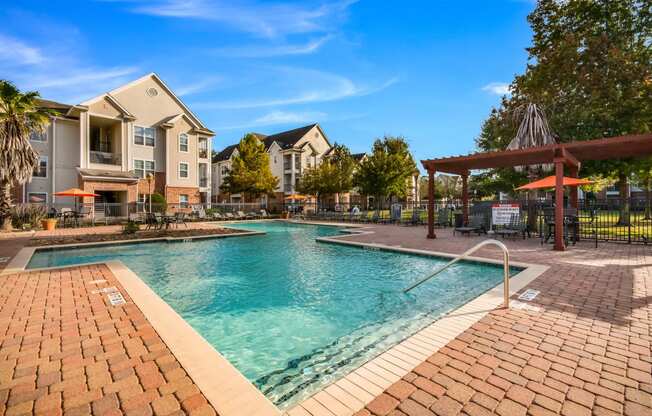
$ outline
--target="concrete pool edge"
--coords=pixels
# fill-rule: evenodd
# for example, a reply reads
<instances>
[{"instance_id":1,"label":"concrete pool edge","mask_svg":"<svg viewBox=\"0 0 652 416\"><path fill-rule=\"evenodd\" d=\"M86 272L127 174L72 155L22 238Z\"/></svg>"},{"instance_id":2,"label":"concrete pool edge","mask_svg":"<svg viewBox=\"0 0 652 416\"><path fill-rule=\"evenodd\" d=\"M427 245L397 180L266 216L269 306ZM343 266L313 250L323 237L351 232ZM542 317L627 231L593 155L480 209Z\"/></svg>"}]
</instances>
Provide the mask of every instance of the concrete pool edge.
<instances>
[{"instance_id":1,"label":"concrete pool edge","mask_svg":"<svg viewBox=\"0 0 652 416\"><path fill-rule=\"evenodd\" d=\"M280 412L273 403L197 332L166 302L157 295L143 280L120 261L115 260L104 262L165 343L188 374L220 416L237 416L245 414L253 416L279 416Z\"/></svg>"},{"instance_id":2,"label":"concrete pool edge","mask_svg":"<svg viewBox=\"0 0 652 416\"><path fill-rule=\"evenodd\" d=\"M41 246L23 247L9 262L4 269L0 271L0 276L30 270L41 270L39 269L27 269L27 266L36 251L53 251L61 249L86 248L99 247L113 245L120 245L150 243L164 242L173 243L180 243L188 241L212 239L216 239L264 235L266 232L258 231L254 231L238 230L241 232L235 233L189 236L187 237L161 237L134 239L128 240L100 241L94 242L61 244ZM73 266L68 264L67 266L58 266L54 268L68 267ZM51 268L40 268L43 269L53 269ZM236 228L228 228L233 230Z\"/></svg>"}]
</instances>

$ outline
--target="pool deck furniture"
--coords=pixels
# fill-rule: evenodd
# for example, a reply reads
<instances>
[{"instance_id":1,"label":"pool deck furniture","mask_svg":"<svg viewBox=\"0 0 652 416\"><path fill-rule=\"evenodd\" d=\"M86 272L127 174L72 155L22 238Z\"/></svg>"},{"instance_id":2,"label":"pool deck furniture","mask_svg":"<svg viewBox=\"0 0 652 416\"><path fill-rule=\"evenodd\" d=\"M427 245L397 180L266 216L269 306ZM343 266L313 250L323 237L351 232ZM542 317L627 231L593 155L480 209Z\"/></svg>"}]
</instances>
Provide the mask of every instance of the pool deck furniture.
<instances>
[{"instance_id":1,"label":"pool deck furniture","mask_svg":"<svg viewBox=\"0 0 652 416\"><path fill-rule=\"evenodd\" d=\"M459 233L463 235L470 236L472 232L479 235L487 233L484 223L483 217L480 215L475 215L470 217L470 222L468 225L460 227L455 227L453 230L453 236L455 233Z\"/></svg>"},{"instance_id":2,"label":"pool deck furniture","mask_svg":"<svg viewBox=\"0 0 652 416\"><path fill-rule=\"evenodd\" d=\"M541 248L537 239L505 240L514 260L549 265L548 270L513 297L511 310L489 309L479 321L460 314L471 324L441 348L420 342L381 357L385 367L369 366L359 374L332 385L287 412L287 416L439 414L452 409L453 413L544 414L610 414L647 415L652 413L652 358L651 354L652 304L646 300L652 296L652 254L647 246L606 243L595 249L589 241L579 241L573 250L561 254ZM38 326L27 326L23 333L1 333L0 346L7 354L2 368L8 370L0 383L8 389L4 404L7 414L35 413L60 414L67 410L161 413L168 407L190 413L213 415L216 409L167 343L140 308L129 301L124 309L110 308L100 295L90 293L98 287L93 281L106 280L103 286L120 286L115 277L96 266L75 266L51 271L17 272L5 276L0 291L6 313L12 307L12 323L28 322L36 305L59 305L83 328L93 329L74 339L56 327L45 334ZM452 228L438 230L437 240L424 240L421 228L367 224L364 229L372 232L341 237L346 240L458 254L485 237L452 238ZM41 357L48 356L54 383L35 385L47 363L39 363L31 377L21 375L29 369L13 358L21 353L26 358L35 344L40 346ZM33 233L14 233L11 237L0 233L0 258L13 258ZM103 226L90 229L69 228L35 232L35 236L70 235L88 232L119 232L120 226ZM118 346L136 359L112 360L103 352L84 360L89 353ZM83 378L77 385L63 374L74 355ZM46 348L46 344L79 346L79 350L67 358ZM518 300L518 295L529 288L541 292L533 301ZM225 394L216 396L219 404L231 403L236 396ZM481 257L498 258L500 252L490 249L478 253ZM104 337L90 322L106 322ZM60 289L63 284L76 288L74 301L66 296L74 292ZM215 223L191 223L189 227L215 227ZM394 375L397 365L405 367L406 376ZM10 262L0 260L0 270ZM237 412L220 416L250 414Z\"/></svg>"}]
</instances>

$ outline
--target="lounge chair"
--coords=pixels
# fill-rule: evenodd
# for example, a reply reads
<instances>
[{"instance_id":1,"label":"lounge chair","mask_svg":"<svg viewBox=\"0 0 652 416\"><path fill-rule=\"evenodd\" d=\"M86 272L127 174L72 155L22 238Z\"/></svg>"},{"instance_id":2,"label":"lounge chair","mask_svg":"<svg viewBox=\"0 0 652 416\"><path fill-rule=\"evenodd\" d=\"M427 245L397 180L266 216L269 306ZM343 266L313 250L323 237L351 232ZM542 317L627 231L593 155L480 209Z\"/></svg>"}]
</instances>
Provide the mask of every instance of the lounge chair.
<instances>
[{"instance_id":1,"label":"lounge chair","mask_svg":"<svg viewBox=\"0 0 652 416\"><path fill-rule=\"evenodd\" d=\"M251 219L252 217L250 215L246 214L242 211L237 211L236 214L240 219Z\"/></svg>"},{"instance_id":2,"label":"lounge chair","mask_svg":"<svg viewBox=\"0 0 652 416\"><path fill-rule=\"evenodd\" d=\"M261 209L260 212L260 218L269 218L269 215L265 209Z\"/></svg>"},{"instance_id":3,"label":"lounge chair","mask_svg":"<svg viewBox=\"0 0 652 416\"><path fill-rule=\"evenodd\" d=\"M185 220L185 216L186 214L182 212L175 213L173 224L174 223L178 229L178 227L179 224L183 224L186 228L188 227L186 222Z\"/></svg>"},{"instance_id":4,"label":"lounge chair","mask_svg":"<svg viewBox=\"0 0 652 416\"><path fill-rule=\"evenodd\" d=\"M228 212L224 214L225 219L228 220L235 220L237 219L232 212Z\"/></svg>"},{"instance_id":5,"label":"lounge chair","mask_svg":"<svg viewBox=\"0 0 652 416\"><path fill-rule=\"evenodd\" d=\"M213 220L222 220L225 218L218 212L213 212L212 215Z\"/></svg>"},{"instance_id":6,"label":"lounge chair","mask_svg":"<svg viewBox=\"0 0 652 416\"><path fill-rule=\"evenodd\" d=\"M477 233L478 235L482 234L486 234L486 229L484 223L484 219L482 215L472 215L469 220L469 225L461 227L454 228L453 234L455 235L456 232L469 236L473 232Z\"/></svg>"},{"instance_id":7,"label":"lounge chair","mask_svg":"<svg viewBox=\"0 0 652 416\"><path fill-rule=\"evenodd\" d=\"M517 236L522 233L524 240L526 230L519 214L513 214L510 216L510 220L508 224L502 227L495 229L494 233L504 238L508 236Z\"/></svg>"},{"instance_id":8,"label":"lounge chair","mask_svg":"<svg viewBox=\"0 0 652 416\"><path fill-rule=\"evenodd\" d=\"M419 225L420 221L421 212L417 209L413 209L412 214L410 218L401 218L401 220L397 223L400 225L410 225L414 226Z\"/></svg>"}]
</instances>

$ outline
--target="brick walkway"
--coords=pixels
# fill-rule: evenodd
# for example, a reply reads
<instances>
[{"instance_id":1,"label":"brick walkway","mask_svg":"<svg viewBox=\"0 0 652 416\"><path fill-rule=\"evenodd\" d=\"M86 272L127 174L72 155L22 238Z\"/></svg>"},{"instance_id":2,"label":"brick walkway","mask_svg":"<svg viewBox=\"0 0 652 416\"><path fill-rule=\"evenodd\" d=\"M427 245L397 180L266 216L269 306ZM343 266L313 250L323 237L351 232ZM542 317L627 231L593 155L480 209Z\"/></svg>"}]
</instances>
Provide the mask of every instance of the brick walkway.
<instances>
[{"instance_id":1,"label":"brick walkway","mask_svg":"<svg viewBox=\"0 0 652 416\"><path fill-rule=\"evenodd\" d=\"M417 416L462 414L475 415L496 414L513 416L522 415L652 415L652 331L652 247L603 244L596 250L590 244L574 246L564 253L554 253L534 240L508 241L514 260L551 265L550 269L527 287L542 291L533 303L541 308L539 312L515 310L495 310L373 400L358 416L368 415ZM440 231L438 240L424 240L424 228L375 227L376 234L350 237L355 240L450 252L460 252L474 244L478 238L452 237L447 230ZM488 249L480 254L498 258L498 252Z\"/></svg>"},{"instance_id":2,"label":"brick walkway","mask_svg":"<svg viewBox=\"0 0 652 416\"><path fill-rule=\"evenodd\" d=\"M0 288L0 414L11 415L37 414L46 415L152 415L190 414L195 415L216 415L214 410L140 311L132 302L107 267L98 265L24 273L3 276ZM123 306L110 306L106 294L92 293L98 289L116 285L127 301Z\"/></svg>"}]
</instances>

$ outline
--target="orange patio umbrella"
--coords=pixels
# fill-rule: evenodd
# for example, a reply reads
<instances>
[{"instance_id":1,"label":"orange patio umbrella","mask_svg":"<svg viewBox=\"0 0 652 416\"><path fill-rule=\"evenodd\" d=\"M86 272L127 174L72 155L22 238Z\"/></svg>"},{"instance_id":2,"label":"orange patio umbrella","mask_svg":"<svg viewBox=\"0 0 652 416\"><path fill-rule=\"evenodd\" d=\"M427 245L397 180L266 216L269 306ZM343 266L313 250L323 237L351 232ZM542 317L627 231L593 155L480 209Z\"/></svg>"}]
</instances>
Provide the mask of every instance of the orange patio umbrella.
<instances>
[{"instance_id":1,"label":"orange patio umbrella","mask_svg":"<svg viewBox=\"0 0 652 416\"><path fill-rule=\"evenodd\" d=\"M75 203L76 211L78 211L78 209L77 202L78 204L77 198L84 197L96 197L100 195L84 191L78 188L71 188L67 190L54 193L54 195L59 196L65 196L74 197L75 199Z\"/></svg>"},{"instance_id":2,"label":"orange patio umbrella","mask_svg":"<svg viewBox=\"0 0 652 416\"><path fill-rule=\"evenodd\" d=\"M524 185L515 189L518 190L529 190L547 188L554 188L556 185L556 177L553 175L544 178ZM593 181L585 179L574 178L568 177L563 177L563 186L575 186L586 185L594 183Z\"/></svg>"},{"instance_id":3,"label":"orange patio umbrella","mask_svg":"<svg viewBox=\"0 0 652 416\"><path fill-rule=\"evenodd\" d=\"M308 198L309 197L299 194L293 194L286 197L285 196L285 200L294 201L304 200Z\"/></svg>"}]
</instances>

